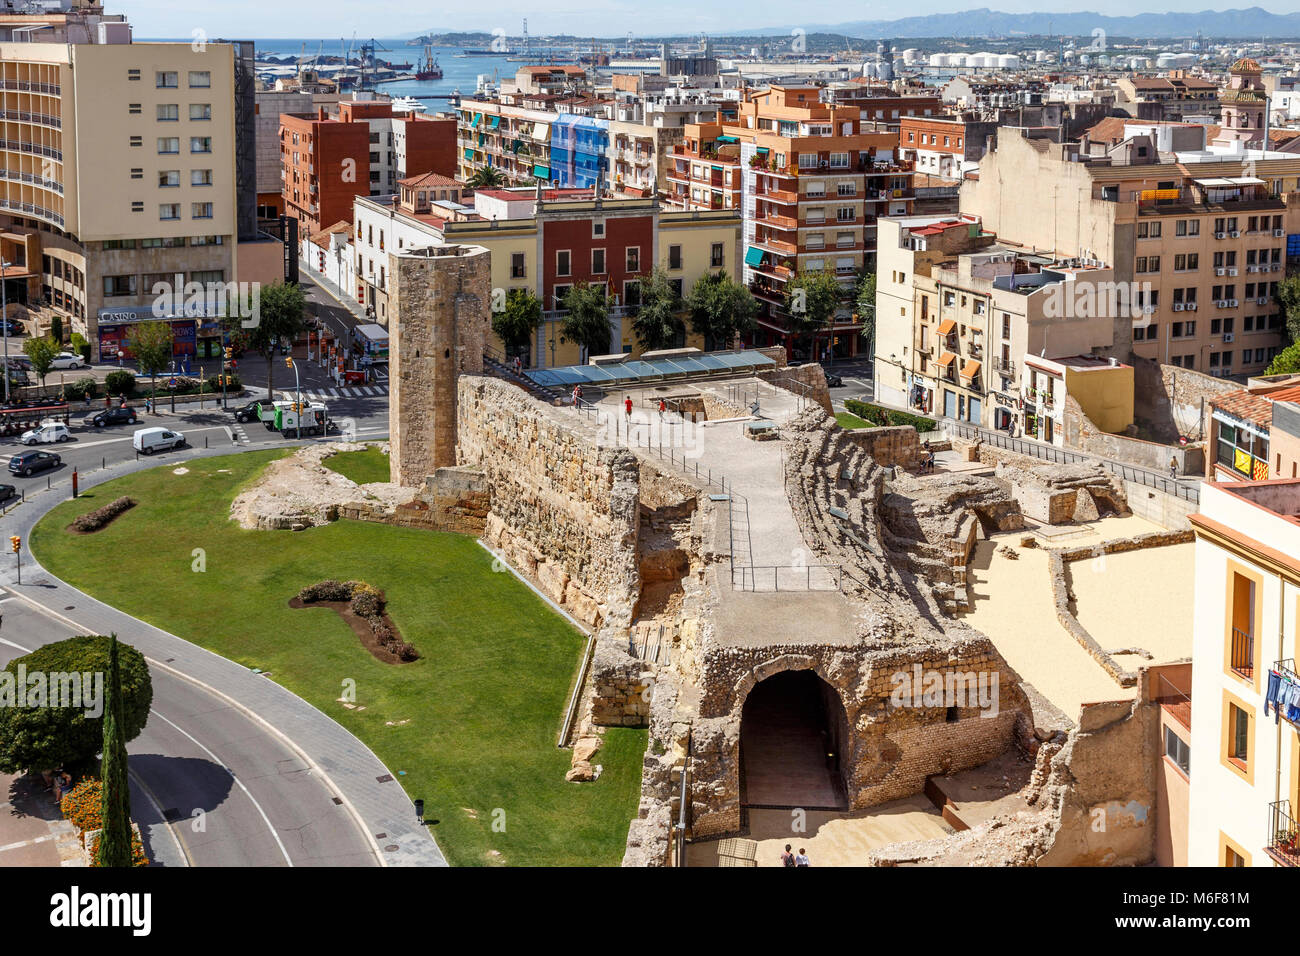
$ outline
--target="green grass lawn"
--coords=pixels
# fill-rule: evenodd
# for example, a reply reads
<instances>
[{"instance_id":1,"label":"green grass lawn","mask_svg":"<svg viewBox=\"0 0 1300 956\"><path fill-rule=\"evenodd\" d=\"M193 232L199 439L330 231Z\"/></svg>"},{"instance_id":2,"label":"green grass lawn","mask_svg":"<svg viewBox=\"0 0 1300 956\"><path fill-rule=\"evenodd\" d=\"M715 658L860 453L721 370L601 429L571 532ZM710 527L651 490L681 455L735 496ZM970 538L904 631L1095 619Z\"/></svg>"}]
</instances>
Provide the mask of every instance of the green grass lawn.
<instances>
[{"instance_id":1,"label":"green grass lawn","mask_svg":"<svg viewBox=\"0 0 1300 956\"><path fill-rule=\"evenodd\" d=\"M358 484L390 481L389 455L384 455L377 446L360 451L343 452L327 457L322 463L325 467L343 475Z\"/></svg>"},{"instance_id":2,"label":"green grass lawn","mask_svg":"<svg viewBox=\"0 0 1300 956\"><path fill-rule=\"evenodd\" d=\"M853 414L845 412L839 412L835 414L835 418L840 427L847 429L855 429L872 427L870 423Z\"/></svg>"},{"instance_id":3,"label":"green grass lawn","mask_svg":"<svg viewBox=\"0 0 1300 956\"><path fill-rule=\"evenodd\" d=\"M493 573L490 556L469 537L346 520L297 533L242 530L227 518L230 500L272 459L286 453L275 450L196 460L178 477L168 465L117 479L54 508L32 532L32 551L49 571L112 605L249 667L258 667L357 734L399 778L409 795L426 799L426 818L440 821L432 831L453 865L618 865L637 805L646 730L609 729L596 760L605 770L594 783L565 783L571 753L554 745L586 640L509 573ZM288 608L288 601L304 586L328 578L364 580L386 591L388 613L422 658L397 667L374 659L332 610ZM95 535L76 536L64 530L73 518L123 494L135 498L138 505ZM357 710L338 703L347 681L355 681ZM193 571L195 548L203 548L206 570ZM504 832L494 832L494 819L504 821Z\"/></svg>"}]
</instances>

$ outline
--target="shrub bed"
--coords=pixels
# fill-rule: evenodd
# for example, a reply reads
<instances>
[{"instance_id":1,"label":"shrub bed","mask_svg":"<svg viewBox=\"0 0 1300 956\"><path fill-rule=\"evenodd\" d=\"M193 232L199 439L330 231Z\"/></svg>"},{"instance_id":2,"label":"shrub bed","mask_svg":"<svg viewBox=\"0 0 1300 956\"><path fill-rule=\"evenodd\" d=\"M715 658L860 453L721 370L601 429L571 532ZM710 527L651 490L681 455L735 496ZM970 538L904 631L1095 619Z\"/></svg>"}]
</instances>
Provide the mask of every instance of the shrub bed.
<instances>
[{"instance_id":1,"label":"shrub bed","mask_svg":"<svg viewBox=\"0 0 1300 956\"><path fill-rule=\"evenodd\" d=\"M936 424L934 420L904 412L853 399L847 399L844 404L847 411L861 419L877 426L888 425L910 425L920 432L934 431Z\"/></svg>"},{"instance_id":2,"label":"shrub bed","mask_svg":"<svg viewBox=\"0 0 1300 956\"><path fill-rule=\"evenodd\" d=\"M348 581L326 580L304 588L299 593L297 598L305 604L320 602L347 602L350 610L368 626L377 643L404 662L414 661L420 656L412 644L404 642L384 616L385 600L383 592L363 581Z\"/></svg>"},{"instance_id":3,"label":"shrub bed","mask_svg":"<svg viewBox=\"0 0 1300 956\"><path fill-rule=\"evenodd\" d=\"M100 508L87 513L74 520L70 526L73 531L84 534L98 531L137 503L128 496L123 496Z\"/></svg>"}]
</instances>

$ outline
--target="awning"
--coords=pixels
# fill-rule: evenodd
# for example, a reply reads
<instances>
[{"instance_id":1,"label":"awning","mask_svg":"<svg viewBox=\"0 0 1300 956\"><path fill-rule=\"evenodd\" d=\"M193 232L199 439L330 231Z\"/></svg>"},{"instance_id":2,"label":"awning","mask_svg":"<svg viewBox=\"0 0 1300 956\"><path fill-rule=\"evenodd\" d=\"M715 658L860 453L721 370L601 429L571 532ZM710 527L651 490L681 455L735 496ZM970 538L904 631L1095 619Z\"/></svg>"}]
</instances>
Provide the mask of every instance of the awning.
<instances>
[{"instance_id":1,"label":"awning","mask_svg":"<svg viewBox=\"0 0 1300 956\"><path fill-rule=\"evenodd\" d=\"M499 115L495 115L490 118L490 127L495 129L499 127L501 117Z\"/></svg>"},{"instance_id":2,"label":"awning","mask_svg":"<svg viewBox=\"0 0 1300 956\"><path fill-rule=\"evenodd\" d=\"M956 353L944 352L940 357L937 364L941 367L946 367L954 362L957 358Z\"/></svg>"},{"instance_id":3,"label":"awning","mask_svg":"<svg viewBox=\"0 0 1300 956\"><path fill-rule=\"evenodd\" d=\"M472 128L476 128L482 120L484 114L476 112L474 115L470 125Z\"/></svg>"},{"instance_id":4,"label":"awning","mask_svg":"<svg viewBox=\"0 0 1300 956\"><path fill-rule=\"evenodd\" d=\"M716 142L723 143L738 143L739 141L737 137L726 135L721 135L716 138Z\"/></svg>"},{"instance_id":5,"label":"awning","mask_svg":"<svg viewBox=\"0 0 1300 956\"><path fill-rule=\"evenodd\" d=\"M748 247L745 258L745 265L752 267L756 267L761 264L765 254L763 250L756 247Z\"/></svg>"},{"instance_id":6,"label":"awning","mask_svg":"<svg viewBox=\"0 0 1300 956\"><path fill-rule=\"evenodd\" d=\"M770 152L769 148L765 147L758 147L756 151L759 154L766 154Z\"/></svg>"},{"instance_id":7,"label":"awning","mask_svg":"<svg viewBox=\"0 0 1300 956\"><path fill-rule=\"evenodd\" d=\"M472 160L474 152L473 148L469 148L467 147L464 152L464 158L467 160Z\"/></svg>"},{"instance_id":8,"label":"awning","mask_svg":"<svg viewBox=\"0 0 1300 956\"><path fill-rule=\"evenodd\" d=\"M549 181L551 178L549 167L541 165L534 165L533 174L535 178L541 179Z\"/></svg>"},{"instance_id":9,"label":"awning","mask_svg":"<svg viewBox=\"0 0 1300 956\"><path fill-rule=\"evenodd\" d=\"M533 139L540 142L544 142L548 140L550 132L550 126L539 122L535 124L531 134Z\"/></svg>"},{"instance_id":10,"label":"awning","mask_svg":"<svg viewBox=\"0 0 1300 956\"><path fill-rule=\"evenodd\" d=\"M938 334L943 335L951 334L955 329L957 325L956 320L948 319L942 321L938 328Z\"/></svg>"},{"instance_id":11,"label":"awning","mask_svg":"<svg viewBox=\"0 0 1300 956\"><path fill-rule=\"evenodd\" d=\"M969 379L973 379L979 374L981 367L980 361L968 360L961 370L961 377Z\"/></svg>"},{"instance_id":12,"label":"awning","mask_svg":"<svg viewBox=\"0 0 1300 956\"><path fill-rule=\"evenodd\" d=\"M521 140L515 139L512 143L512 152L518 153L523 144Z\"/></svg>"}]
</instances>

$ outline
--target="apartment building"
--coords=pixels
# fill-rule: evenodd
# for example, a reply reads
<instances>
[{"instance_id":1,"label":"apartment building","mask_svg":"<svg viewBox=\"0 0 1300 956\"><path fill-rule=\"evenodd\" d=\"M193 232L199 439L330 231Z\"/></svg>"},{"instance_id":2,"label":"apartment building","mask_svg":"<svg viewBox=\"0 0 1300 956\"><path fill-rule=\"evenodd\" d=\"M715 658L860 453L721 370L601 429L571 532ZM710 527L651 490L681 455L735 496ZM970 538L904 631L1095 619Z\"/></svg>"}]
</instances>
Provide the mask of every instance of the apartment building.
<instances>
[{"instance_id":1,"label":"apartment building","mask_svg":"<svg viewBox=\"0 0 1300 956\"><path fill-rule=\"evenodd\" d=\"M962 179L968 169L976 168L985 151L988 137L995 135L998 123L967 118L938 116L934 117L907 117L899 121L900 158L913 162L917 173L948 179Z\"/></svg>"},{"instance_id":2,"label":"apartment building","mask_svg":"<svg viewBox=\"0 0 1300 956\"><path fill-rule=\"evenodd\" d=\"M1172 70L1164 77L1134 75L1122 77L1114 84L1117 94L1114 106L1136 118L1156 122L1217 122L1220 114L1219 90L1217 84L1182 70Z\"/></svg>"},{"instance_id":3,"label":"apartment building","mask_svg":"<svg viewBox=\"0 0 1300 956\"><path fill-rule=\"evenodd\" d=\"M1300 804L1300 709L1275 700L1300 684L1296 666L1297 619L1300 609L1300 480L1286 478L1263 481L1207 482L1201 486L1200 511L1189 518L1196 536L1191 710L1188 866L1300 866L1297 820Z\"/></svg>"},{"instance_id":4,"label":"apartment building","mask_svg":"<svg viewBox=\"0 0 1300 956\"><path fill-rule=\"evenodd\" d=\"M1300 458L1300 378L1278 383L1269 381L1211 398L1206 405L1205 432L1211 453L1206 457L1206 478L1216 481L1264 480L1270 478L1296 478Z\"/></svg>"},{"instance_id":5,"label":"apartment building","mask_svg":"<svg viewBox=\"0 0 1300 956\"><path fill-rule=\"evenodd\" d=\"M602 287L610 298L610 351L641 354L631 323L639 298L639 285L656 264L662 266L679 295L684 296L703 275L723 271L736 276L740 262L740 220L736 211L662 211L655 199L596 199L590 190L477 189L470 207L451 200L432 200L422 212L406 190L396 203L388 197L357 197L355 204L353 252L361 302L373 307L377 322L387 325L389 256L402 248L469 243L490 249L494 289L529 289L543 302L543 322L522 359L533 368L575 364L585 360L577 344L567 340L562 331L565 295L577 282ZM706 344L688 329L682 344L702 348Z\"/></svg>"},{"instance_id":6,"label":"apartment building","mask_svg":"<svg viewBox=\"0 0 1300 956\"><path fill-rule=\"evenodd\" d=\"M1133 368L1097 357L1111 345L1112 322L1098 301L1114 294L1111 270L1099 263L1062 262L1001 244L972 217L913 217L881 219L877 280L875 379L878 397L889 403L1062 444L1066 433L1066 396L1071 395L1098 429L1119 432L1133 421Z\"/></svg>"},{"instance_id":7,"label":"apartment building","mask_svg":"<svg viewBox=\"0 0 1300 956\"><path fill-rule=\"evenodd\" d=\"M761 302L759 346L784 346L793 354L810 355L826 346L814 347L785 311L786 285L799 272L831 271L847 288L863 270L875 266L876 224L879 216L911 214L914 200L912 164L897 160L897 133L864 131L859 108L822 102L820 87L772 86L746 95L739 105L736 123L722 123L722 136L738 143L745 244L744 278ZM830 337L836 356L856 356L859 345L858 324L846 306L835 316Z\"/></svg>"},{"instance_id":8,"label":"apartment building","mask_svg":"<svg viewBox=\"0 0 1300 956\"><path fill-rule=\"evenodd\" d=\"M23 247L26 272L39 279L40 299L20 302L31 311L32 324L46 330L54 314L90 341L96 358L113 354L134 323L154 318L155 286L173 287L179 274L187 284L234 281L237 255L235 56L232 44L211 42L196 50L188 43L136 43L124 18L77 0L61 0L37 15L0 15L0 112L5 132L0 148L0 225L13 248ZM178 356L206 349L221 336L214 315L176 315L169 311ZM11 283L9 289L20 294L38 284Z\"/></svg>"},{"instance_id":9,"label":"apartment building","mask_svg":"<svg viewBox=\"0 0 1300 956\"><path fill-rule=\"evenodd\" d=\"M427 116L412 112L396 111L390 101L347 100L339 102L337 116L330 116L323 105L313 114L281 114L279 136L282 178L282 196L285 213L300 221L299 234L305 236L351 217L352 199L359 195L390 195L396 193L398 180L429 171L451 176L456 166L456 120L449 116Z\"/></svg>"},{"instance_id":10,"label":"apartment building","mask_svg":"<svg viewBox=\"0 0 1300 956\"><path fill-rule=\"evenodd\" d=\"M1115 281L1134 289L1140 309L1136 318L1125 308L1115 315L1114 356L1125 362L1131 354L1219 376L1258 373L1282 347L1283 321L1275 295L1287 265L1287 236L1300 230L1300 157L1278 152L1206 146L1204 126L1154 124L1125 126L1126 139L1116 145L1059 143L1001 132L994 150L982 159L978 178L962 184L961 209L1004 238L1061 257L1081 257L1111 263Z\"/></svg>"},{"instance_id":11,"label":"apartment building","mask_svg":"<svg viewBox=\"0 0 1300 956\"><path fill-rule=\"evenodd\" d=\"M725 133L720 123L690 124L685 129L684 142L673 147L668 157L670 162L664 181L663 200L667 206L683 209L742 209L741 194L743 179L741 167L739 137Z\"/></svg>"}]
</instances>

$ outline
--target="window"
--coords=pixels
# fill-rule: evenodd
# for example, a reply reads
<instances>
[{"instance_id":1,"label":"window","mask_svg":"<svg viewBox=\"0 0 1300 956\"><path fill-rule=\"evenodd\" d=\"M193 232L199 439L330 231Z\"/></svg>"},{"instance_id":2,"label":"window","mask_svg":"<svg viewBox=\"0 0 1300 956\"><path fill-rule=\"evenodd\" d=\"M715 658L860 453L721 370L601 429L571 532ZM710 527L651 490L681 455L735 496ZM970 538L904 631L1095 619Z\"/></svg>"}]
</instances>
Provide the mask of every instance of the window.
<instances>
[{"instance_id":1,"label":"window","mask_svg":"<svg viewBox=\"0 0 1300 956\"><path fill-rule=\"evenodd\" d=\"M209 88L211 85L211 75L209 71L189 71L188 76L188 86L191 88Z\"/></svg>"},{"instance_id":2,"label":"window","mask_svg":"<svg viewBox=\"0 0 1300 956\"><path fill-rule=\"evenodd\" d=\"M131 168L130 179L143 179L143 168Z\"/></svg>"},{"instance_id":3,"label":"window","mask_svg":"<svg viewBox=\"0 0 1300 956\"><path fill-rule=\"evenodd\" d=\"M1170 726L1166 725L1164 737L1164 753L1184 775L1190 776L1190 749L1187 742L1177 735Z\"/></svg>"},{"instance_id":4,"label":"window","mask_svg":"<svg viewBox=\"0 0 1300 956\"><path fill-rule=\"evenodd\" d=\"M131 212L144 212L144 205L143 201L133 201L131 205L132 207Z\"/></svg>"},{"instance_id":5,"label":"window","mask_svg":"<svg viewBox=\"0 0 1300 956\"><path fill-rule=\"evenodd\" d=\"M136 241L131 239L119 239L117 240L106 240L102 242L102 251L110 251L122 249L136 249ZM48 273L52 270L47 266L44 271ZM52 260L57 263L60 260Z\"/></svg>"},{"instance_id":6,"label":"window","mask_svg":"<svg viewBox=\"0 0 1300 956\"><path fill-rule=\"evenodd\" d=\"M179 187L180 183L180 175L179 170L159 171L159 187Z\"/></svg>"},{"instance_id":7,"label":"window","mask_svg":"<svg viewBox=\"0 0 1300 956\"><path fill-rule=\"evenodd\" d=\"M605 234L605 222L598 220L592 220L592 238L602 238Z\"/></svg>"},{"instance_id":8,"label":"window","mask_svg":"<svg viewBox=\"0 0 1300 956\"><path fill-rule=\"evenodd\" d=\"M556 254L556 276L571 276L571 254L570 250L559 250Z\"/></svg>"},{"instance_id":9,"label":"window","mask_svg":"<svg viewBox=\"0 0 1300 956\"><path fill-rule=\"evenodd\" d=\"M180 203L167 203L159 205L159 216L160 220L178 220L181 218L180 213Z\"/></svg>"},{"instance_id":10,"label":"window","mask_svg":"<svg viewBox=\"0 0 1300 956\"><path fill-rule=\"evenodd\" d=\"M190 149L191 153L212 153L212 137L190 137Z\"/></svg>"},{"instance_id":11,"label":"window","mask_svg":"<svg viewBox=\"0 0 1300 956\"><path fill-rule=\"evenodd\" d=\"M724 244L719 242L711 244L710 265L711 268L721 268L724 264Z\"/></svg>"},{"instance_id":12,"label":"window","mask_svg":"<svg viewBox=\"0 0 1300 956\"><path fill-rule=\"evenodd\" d=\"M165 122L179 120L179 106L176 104L157 104L157 120Z\"/></svg>"},{"instance_id":13,"label":"window","mask_svg":"<svg viewBox=\"0 0 1300 956\"><path fill-rule=\"evenodd\" d=\"M128 107L128 112L133 115L137 115L142 114L142 105L138 103L131 103Z\"/></svg>"},{"instance_id":14,"label":"window","mask_svg":"<svg viewBox=\"0 0 1300 956\"><path fill-rule=\"evenodd\" d=\"M189 107L189 118L193 121L209 121L212 117L212 113L211 104L193 103Z\"/></svg>"},{"instance_id":15,"label":"window","mask_svg":"<svg viewBox=\"0 0 1300 956\"><path fill-rule=\"evenodd\" d=\"M103 276L103 288L105 296L132 296L136 294L137 288L137 277L132 275Z\"/></svg>"},{"instance_id":16,"label":"window","mask_svg":"<svg viewBox=\"0 0 1300 956\"><path fill-rule=\"evenodd\" d=\"M1255 584L1250 578L1233 571L1232 589L1230 666L1233 674L1251 680L1254 670L1254 639L1252 623Z\"/></svg>"},{"instance_id":17,"label":"window","mask_svg":"<svg viewBox=\"0 0 1300 956\"><path fill-rule=\"evenodd\" d=\"M224 245L225 236L218 235L208 235L206 236L194 236L190 238L189 243L192 247L212 245Z\"/></svg>"},{"instance_id":18,"label":"window","mask_svg":"<svg viewBox=\"0 0 1300 956\"><path fill-rule=\"evenodd\" d=\"M626 271L630 273L640 272L639 257L640 250L639 246L626 247Z\"/></svg>"},{"instance_id":19,"label":"window","mask_svg":"<svg viewBox=\"0 0 1300 956\"><path fill-rule=\"evenodd\" d=\"M147 238L139 240L141 249L162 248L177 248L184 247L186 242L184 237L169 237L165 238Z\"/></svg>"},{"instance_id":20,"label":"window","mask_svg":"<svg viewBox=\"0 0 1300 956\"><path fill-rule=\"evenodd\" d=\"M178 73L174 71L158 71L156 74L156 88L178 88Z\"/></svg>"},{"instance_id":21,"label":"window","mask_svg":"<svg viewBox=\"0 0 1300 956\"><path fill-rule=\"evenodd\" d=\"M1232 703L1228 703L1228 761L1244 771L1249 768L1250 712Z\"/></svg>"},{"instance_id":22,"label":"window","mask_svg":"<svg viewBox=\"0 0 1300 956\"><path fill-rule=\"evenodd\" d=\"M213 185L213 171L210 169L191 169L191 186L209 186Z\"/></svg>"},{"instance_id":23,"label":"window","mask_svg":"<svg viewBox=\"0 0 1300 956\"><path fill-rule=\"evenodd\" d=\"M680 245L669 245L669 262L668 267L671 269L682 269L682 250Z\"/></svg>"},{"instance_id":24,"label":"window","mask_svg":"<svg viewBox=\"0 0 1300 956\"><path fill-rule=\"evenodd\" d=\"M210 219L213 215L213 203L209 202L192 203L192 209L191 218L196 219Z\"/></svg>"},{"instance_id":25,"label":"window","mask_svg":"<svg viewBox=\"0 0 1300 956\"><path fill-rule=\"evenodd\" d=\"M591 255L591 271L593 275L602 275L606 272L605 259L605 250L601 248L599 249L593 249Z\"/></svg>"},{"instance_id":26,"label":"window","mask_svg":"<svg viewBox=\"0 0 1300 956\"><path fill-rule=\"evenodd\" d=\"M179 138L173 137L160 137L157 141L157 150L159 154L175 154L179 153Z\"/></svg>"},{"instance_id":27,"label":"window","mask_svg":"<svg viewBox=\"0 0 1300 956\"><path fill-rule=\"evenodd\" d=\"M190 272L190 277L191 281L204 284L224 282L225 275L223 270L202 270Z\"/></svg>"},{"instance_id":28,"label":"window","mask_svg":"<svg viewBox=\"0 0 1300 956\"><path fill-rule=\"evenodd\" d=\"M525 254L516 252L511 254L511 278L526 278Z\"/></svg>"}]
</instances>

